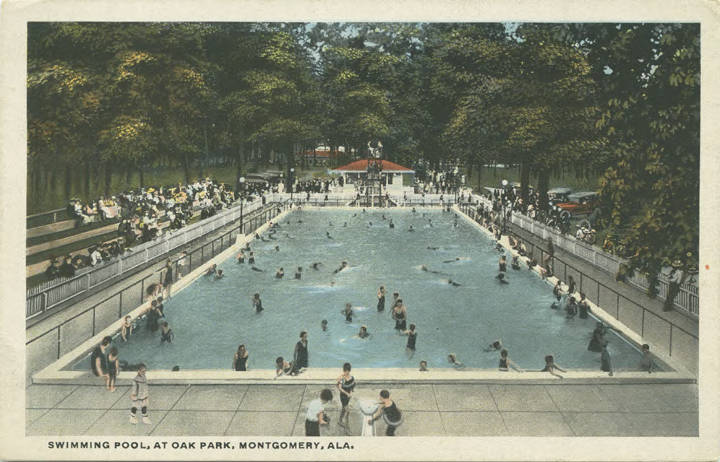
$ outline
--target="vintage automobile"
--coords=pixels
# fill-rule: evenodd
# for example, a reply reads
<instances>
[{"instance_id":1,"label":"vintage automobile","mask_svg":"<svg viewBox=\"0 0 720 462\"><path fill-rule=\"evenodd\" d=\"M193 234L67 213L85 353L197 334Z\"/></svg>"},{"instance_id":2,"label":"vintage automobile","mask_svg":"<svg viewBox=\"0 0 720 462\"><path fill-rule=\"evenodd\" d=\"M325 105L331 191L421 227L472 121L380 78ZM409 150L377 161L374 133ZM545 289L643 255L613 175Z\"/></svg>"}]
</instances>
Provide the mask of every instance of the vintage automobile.
<instances>
[{"instance_id":1,"label":"vintage automobile","mask_svg":"<svg viewBox=\"0 0 720 462\"><path fill-rule=\"evenodd\" d=\"M551 205L555 205L555 204L568 202L568 196L572 193L572 189L565 187L557 187L551 189L547 191L548 198Z\"/></svg>"},{"instance_id":2,"label":"vintage automobile","mask_svg":"<svg viewBox=\"0 0 720 462\"><path fill-rule=\"evenodd\" d=\"M598 196L598 192L587 191L583 192L576 192L568 195L567 202L561 202L556 204L556 206L573 216L591 214L596 205Z\"/></svg>"}]
</instances>

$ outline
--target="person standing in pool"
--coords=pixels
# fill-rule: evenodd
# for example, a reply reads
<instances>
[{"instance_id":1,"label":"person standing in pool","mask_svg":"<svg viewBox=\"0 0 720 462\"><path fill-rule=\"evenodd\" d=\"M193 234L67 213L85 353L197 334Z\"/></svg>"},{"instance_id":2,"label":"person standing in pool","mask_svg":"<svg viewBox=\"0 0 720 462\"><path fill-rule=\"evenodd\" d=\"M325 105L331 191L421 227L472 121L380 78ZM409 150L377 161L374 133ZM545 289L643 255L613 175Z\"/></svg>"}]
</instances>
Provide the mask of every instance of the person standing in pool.
<instances>
[{"instance_id":1,"label":"person standing in pool","mask_svg":"<svg viewBox=\"0 0 720 462\"><path fill-rule=\"evenodd\" d=\"M416 350L417 333L415 324L410 323L408 330L403 331L402 334L408 336L406 347L406 351L408 355L408 358L412 358Z\"/></svg>"},{"instance_id":2,"label":"person standing in pool","mask_svg":"<svg viewBox=\"0 0 720 462\"><path fill-rule=\"evenodd\" d=\"M389 227L390 229L394 229L395 227L394 223L392 219L392 217L389 222Z\"/></svg>"},{"instance_id":3,"label":"person standing in pool","mask_svg":"<svg viewBox=\"0 0 720 462\"><path fill-rule=\"evenodd\" d=\"M512 269L515 270L520 270L519 257L516 255L512 257L511 266Z\"/></svg>"},{"instance_id":4,"label":"person standing in pool","mask_svg":"<svg viewBox=\"0 0 720 462\"><path fill-rule=\"evenodd\" d=\"M580 301L578 305L579 315L580 319L584 319L588 318L588 313L591 311L587 300L586 301L586 297L585 293L581 292L580 295Z\"/></svg>"},{"instance_id":5,"label":"person standing in pool","mask_svg":"<svg viewBox=\"0 0 720 462\"><path fill-rule=\"evenodd\" d=\"M248 259L248 263L252 265L256 264L255 263L255 259L254 252L252 251L250 251Z\"/></svg>"},{"instance_id":6,"label":"person standing in pool","mask_svg":"<svg viewBox=\"0 0 720 462\"><path fill-rule=\"evenodd\" d=\"M503 255L499 258L498 264L499 268L499 272L503 272L503 273L507 271L507 264L506 257L507 256Z\"/></svg>"},{"instance_id":7,"label":"person standing in pool","mask_svg":"<svg viewBox=\"0 0 720 462\"><path fill-rule=\"evenodd\" d=\"M300 333L300 340L296 344L294 352L294 358L293 362L295 374L300 373L302 368L307 368L309 364L308 341L307 334L306 330Z\"/></svg>"},{"instance_id":8,"label":"person standing in pool","mask_svg":"<svg viewBox=\"0 0 720 462\"><path fill-rule=\"evenodd\" d=\"M121 330L121 337L124 342L127 342L129 337L132 335L134 329L134 325L133 325L131 316L127 315L124 319Z\"/></svg>"},{"instance_id":9,"label":"person standing in pool","mask_svg":"<svg viewBox=\"0 0 720 462\"><path fill-rule=\"evenodd\" d=\"M161 344L165 343L166 342L171 344L174 338L174 334L167 321L162 322L161 335Z\"/></svg>"},{"instance_id":10,"label":"person standing in pool","mask_svg":"<svg viewBox=\"0 0 720 462\"><path fill-rule=\"evenodd\" d=\"M241 250L237 257L237 262L240 264L244 264L245 260L245 255L243 251L244 250Z\"/></svg>"},{"instance_id":11,"label":"person standing in pool","mask_svg":"<svg viewBox=\"0 0 720 462\"><path fill-rule=\"evenodd\" d=\"M324 318L321 322L321 329L323 332L327 331L328 323L329 322L325 319Z\"/></svg>"},{"instance_id":12,"label":"person standing in pool","mask_svg":"<svg viewBox=\"0 0 720 462\"><path fill-rule=\"evenodd\" d=\"M385 307L385 301L386 293L385 288L384 286L380 286L377 293L378 302L377 303L377 311L380 312L384 311Z\"/></svg>"},{"instance_id":13,"label":"person standing in pool","mask_svg":"<svg viewBox=\"0 0 720 462\"><path fill-rule=\"evenodd\" d=\"M396 322L395 327L396 330L405 331L406 329L407 309L403 303L402 299L398 299L394 307L392 312L393 318Z\"/></svg>"},{"instance_id":14,"label":"person standing in pool","mask_svg":"<svg viewBox=\"0 0 720 462\"><path fill-rule=\"evenodd\" d=\"M351 303L346 303L343 313L345 316L345 320L347 323L351 323L352 321L353 314L352 307Z\"/></svg>"},{"instance_id":15,"label":"person standing in pool","mask_svg":"<svg viewBox=\"0 0 720 462\"><path fill-rule=\"evenodd\" d=\"M315 262L311 264L311 268L316 271L319 270L319 266L323 264L320 262Z\"/></svg>"},{"instance_id":16,"label":"person standing in pool","mask_svg":"<svg viewBox=\"0 0 720 462\"><path fill-rule=\"evenodd\" d=\"M249 356L249 354L244 344L240 344L238 349L234 356L233 363L233 370L238 371L247 371L247 363Z\"/></svg>"},{"instance_id":17,"label":"person standing in pool","mask_svg":"<svg viewBox=\"0 0 720 462\"><path fill-rule=\"evenodd\" d=\"M566 308L566 318L569 319L574 319L578 312L578 307L574 297L570 295Z\"/></svg>"},{"instance_id":18,"label":"person standing in pool","mask_svg":"<svg viewBox=\"0 0 720 462\"><path fill-rule=\"evenodd\" d=\"M347 361L343 366L343 371L340 377L337 378L336 384L339 394L342 407L339 419L339 425L344 427L349 424L349 415L348 406L356 384L354 377L350 374L351 370L351 364ZM343 419L345 416L346 423L343 425Z\"/></svg>"},{"instance_id":19,"label":"person standing in pool","mask_svg":"<svg viewBox=\"0 0 720 462\"><path fill-rule=\"evenodd\" d=\"M275 277L277 279L282 279L284 276L284 270L281 266L277 271Z\"/></svg>"},{"instance_id":20,"label":"person standing in pool","mask_svg":"<svg viewBox=\"0 0 720 462\"><path fill-rule=\"evenodd\" d=\"M262 305L262 302L260 298L260 294L259 293L255 293L252 300L253 308L255 309L256 313L261 313L264 309Z\"/></svg>"},{"instance_id":21,"label":"person standing in pool","mask_svg":"<svg viewBox=\"0 0 720 462\"><path fill-rule=\"evenodd\" d=\"M605 335L606 331L605 327L602 322L597 322L590 341L587 348L589 351L598 352L602 352L602 346L605 342Z\"/></svg>"},{"instance_id":22,"label":"person standing in pool","mask_svg":"<svg viewBox=\"0 0 720 462\"><path fill-rule=\"evenodd\" d=\"M602 345L601 358L600 357L601 364L601 370L609 373L609 377L614 375L610 355L607 349L608 342L606 340Z\"/></svg>"},{"instance_id":23,"label":"person standing in pool","mask_svg":"<svg viewBox=\"0 0 720 462\"><path fill-rule=\"evenodd\" d=\"M294 277L296 280L300 280L302 277L302 267L297 267L297 269L295 273Z\"/></svg>"}]
</instances>

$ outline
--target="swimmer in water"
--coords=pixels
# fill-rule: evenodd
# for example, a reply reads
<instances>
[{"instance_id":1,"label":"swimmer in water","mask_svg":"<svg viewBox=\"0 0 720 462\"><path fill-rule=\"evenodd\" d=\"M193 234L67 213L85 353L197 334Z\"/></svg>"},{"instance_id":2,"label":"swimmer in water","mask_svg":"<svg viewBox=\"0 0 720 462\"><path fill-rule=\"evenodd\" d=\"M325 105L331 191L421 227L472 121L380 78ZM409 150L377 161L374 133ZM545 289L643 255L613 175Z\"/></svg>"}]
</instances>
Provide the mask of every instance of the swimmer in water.
<instances>
[{"instance_id":1,"label":"swimmer in water","mask_svg":"<svg viewBox=\"0 0 720 462\"><path fill-rule=\"evenodd\" d=\"M243 264L245 261L245 255L243 251L241 250L237 257L237 261L239 264Z\"/></svg>"},{"instance_id":2,"label":"swimmer in water","mask_svg":"<svg viewBox=\"0 0 720 462\"><path fill-rule=\"evenodd\" d=\"M329 322L325 319L324 318L321 322L321 330L323 331L327 331L328 323Z\"/></svg>"},{"instance_id":3,"label":"swimmer in water","mask_svg":"<svg viewBox=\"0 0 720 462\"><path fill-rule=\"evenodd\" d=\"M444 263L453 263L461 260L461 258L460 257L456 257L457 258L450 260L446 260L442 262Z\"/></svg>"},{"instance_id":4,"label":"swimmer in water","mask_svg":"<svg viewBox=\"0 0 720 462\"><path fill-rule=\"evenodd\" d=\"M297 269L295 273L294 277L296 280L300 280L302 276L302 267L297 267Z\"/></svg>"},{"instance_id":5,"label":"swimmer in water","mask_svg":"<svg viewBox=\"0 0 720 462\"><path fill-rule=\"evenodd\" d=\"M251 265L251 269L254 271L259 272L265 272L265 270L259 268L254 265L252 267Z\"/></svg>"},{"instance_id":6,"label":"swimmer in water","mask_svg":"<svg viewBox=\"0 0 720 462\"><path fill-rule=\"evenodd\" d=\"M280 251L279 245L276 245L275 247L275 251L278 252Z\"/></svg>"},{"instance_id":7,"label":"swimmer in water","mask_svg":"<svg viewBox=\"0 0 720 462\"><path fill-rule=\"evenodd\" d=\"M505 284L509 284L509 283L505 278L505 273L500 273L495 277L500 283Z\"/></svg>"},{"instance_id":8,"label":"swimmer in water","mask_svg":"<svg viewBox=\"0 0 720 462\"><path fill-rule=\"evenodd\" d=\"M326 237L329 239L333 239L329 232L330 231L326 231Z\"/></svg>"},{"instance_id":9,"label":"swimmer in water","mask_svg":"<svg viewBox=\"0 0 720 462\"><path fill-rule=\"evenodd\" d=\"M422 360L419 364L419 371L421 372L425 372L429 371L427 365L428 367L428 364L426 360Z\"/></svg>"},{"instance_id":10,"label":"swimmer in water","mask_svg":"<svg viewBox=\"0 0 720 462\"><path fill-rule=\"evenodd\" d=\"M465 367L463 363L459 361L454 353L450 353L448 356L448 362L456 369L461 369Z\"/></svg>"},{"instance_id":11,"label":"swimmer in water","mask_svg":"<svg viewBox=\"0 0 720 462\"><path fill-rule=\"evenodd\" d=\"M342 313L345 315L345 321L351 324L352 320L353 313L352 309L352 305L350 303L346 303L345 307Z\"/></svg>"},{"instance_id":12,"label":"swimmer in water","mask_svg":"<svg viewBox=\"0 0 720 462\"><path fill-rule=\"evenodd\" d=\"M214 280L218 280L223 278L224 277L223 270L219 269L215 275Z\"/></svg>"},{"instance_id":13,"label":"swimmer in water","mask_svg":"<svg viewBox=\"0 0 720 462\"><path fill-rule=\"evenodd\" d=\"M315 262L311 264L311 268L314 270L319 270L319 266L323 264L320 262Z\"/></svg>"},{"instance_id":14,"label":"swimmer in water","mask_svg":"<svg viewBox=\"0 0 720 462\"><path fill-rule=\"evenodd\" d=\"M344 222L343 227L347 227L347 222Z\"/></svg>"},{"instance_id":15,"label":"swimmer in water","mask_svg":"<svg viewBox=\"0 0 720 462\"><path fill-rule=\"evenodd\" d=\"M334 270L333 274L336 274L342 271L347 268L348 268L348 264L347 261L343 260L341 263L341 266L335 270Z\"/></svg>"},{"instance_id":16,"label":"swimmer in water","mask_svg":"<svg viewBox=\"0 0 720 462\"><path fill-rule=\"evenodd\" d=\"M377 307L377 311L380 312L384 311L385 307L385 301L386 293L385 288L384 286L380 286L377 293L377 300L378 298Z\"/></svg>"},{"instance_id":17,"label":"swimmer in water","mask_svg":"<svg viewBox=\"0 0 720 462\"><path fill-rule=\"evenodd\" d=\"M254 264L255 262L254 252L250 251L248 261L249 264Z\"/></svg>"},{"instance_id":18,"label":"swimmer in water","mask_svg":"<svg viewBox=\"0 0 720 462\"><path fill-rule=\"evenodd\" d=\"M416 210L414 206L412 209L412 212L413 214L416 213Z\"/></svg>"},{"instance_id":19,"label":"swimmer in water","mask_svg":"<svg viewBox=\"0 0 720 462\"><path fill-rule=\"evenodd\" d=\"M284 270L281 266L277 271L275 275L275 278L278 279L282 279L284 276Z\"/></svg>"},{"instance_id":20,"label":"swimmer in water","mask_svg":"<svg viewBox=\"0 0 720 462\"><path fill-rule=\"evenodd\" d=\"M389 228L394 229L395 227L394 223L393 223L392 219L390 219L389 224Z\"/></svg>"},{"instance_id":21,"label":"swimmer in water","mask_svg":"<svg viewBox=\"0 0 720 462\"><path fill-rule=\"evenodd\" d=\"M409 227L408 231L410 232L414 232L414 229L412 223Z\"/></svg>"},{"instance_id":22,"label":"swimmer in water","mask_svg":"<svg viewBox=\"0 0 720 462\"><path fill-rule=\"evenodd\" d=\"M483 348L483 351L486 352L498 351L502 349L503 347L502 343L500 339L498 339L487 346L487 347Z\"/></svg>"},{"instance_id":23,"label":"swimmer in water","mask_svg":"<svg viewBox=\"0 0 720 462\"><path fill-rule=\"evenodd\" d=\"M427 249L430 250L438 250L439 248L440 247L436 247L428 246Z\"/></svg>"},{"instance_id":24,"label":"swimmer in water","mask_svg":"<svg viewBox=\"0 0 720 462\"><path fill-rule=\"evenodd\" d=\"M357 337L361 339L367 339L370 335L365 325L363 325L362 327L361 325L359 332L358 331Z\"/></svg>"},{"instance_id":25,"label":"swimmer in water","mask_svg":"<svg viewBox=\"0 0 720 462\"><path fill-rule=\"evenodd\" d=\"M383 213L382 216L382 220L386 220L386 217Z\"/></svg>"},{"instance_id":26,"label":"swimmer in water","mask_svg":"<svg viewBox=\"0 0 720 462\"><path fill-rule=\"evenodd\" d=\"M511 266L512 269L515 270L520 270L519 257L516 255L512 257Z\"/></svg>"},{"instance_id":27,"label":"swimmer in water","mask_svg":"<svg viewBox=\"0 0 720 462\"><path fill-rule=\"evenodd\" d=\"M207 271L204 275L208 276L216 274L217 269L217 265L215 264L213 264Z\"/></svg>"},{"instance_id":28,"label":"swimmer in water","mask_svg":"<svg viewBox=\"0 0 720 462\"><path fill-rule=\"evenodd\" d=\"M545 358L545 367L539 372L548 372L552 375L562 379L563 377L554 371L557 370L564 372L568 372L563 369L558 365L554 363L554 357L551 355L546 355Z\"/></svg>"},{"instance_id":29,"label":"swimmer in water","mask_svg":"<svg viewBox=\"0 0 720 462\"><path fill-rule=\"evenodd\" d=\"M407 311L407 307L403 304L402 299L398 298L392 311L392 318L396 321L395 328L396 330L405 331L406 329Z\"/></svg>"},{"instance_id":30,"label":"swimmer in water","mask_svg":"<svg viewBox=\"0 0 720 462\"><path fill-rule=\"evenodd\" d=\"M260 239L260 235L256 232L254 237L256 238L254 239Z\"/></svg>"},{"instance_id":31,"label":"swimmer in water","mask_svg":"<svg viewBox=\"0 0 720 462\"><path fill-rule=\"evenodd\" d=\"M462 285L462 284L456 282L448 278L447 283L455 287L458 287Z\"/></svg>"}]
</instances>

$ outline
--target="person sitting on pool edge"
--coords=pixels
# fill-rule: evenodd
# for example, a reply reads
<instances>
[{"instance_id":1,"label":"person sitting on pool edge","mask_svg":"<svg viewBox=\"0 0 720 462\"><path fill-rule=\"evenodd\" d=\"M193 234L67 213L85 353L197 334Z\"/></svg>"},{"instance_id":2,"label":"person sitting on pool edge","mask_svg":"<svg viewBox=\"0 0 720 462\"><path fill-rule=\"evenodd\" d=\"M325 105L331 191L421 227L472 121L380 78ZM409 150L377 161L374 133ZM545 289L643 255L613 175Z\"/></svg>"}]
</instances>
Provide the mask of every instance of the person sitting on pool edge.
<instances>
[{"instance_id":1,"label":"person sitting on pool edge","mask_svg":"<svg viewBox=\"0 0 720 462\"><path fill-rule=\"evenodd\" d=\"M454 353L450 353L448 356L448 362L452 364L452 366L456 369L460 369L466 367L463 363L459 361Z\"/></svg>"},{"instance_id":2,"label":"person sitting on pool edge","mask_svg":"<svg viewBox=\"0 0 720 462\"><path fill-rule=\"evenodd\" d=\"M546 355L545 358L545 367L539 372L548 372L552 375L562 379L563 377L555 372L556 369L562 372L567 372L554 362L554 357L551 355Z\"/></svg>"},{"instance_id":3,"label":"person sitting on pool edge","mask_svg":"<svg viewBox=\"0 0 720 462\"><path fill-rule=\"evenodd\" d=\"M509 367L519 372L524 372L524 370L518 367L509 357L508 350L502 349L500 354L499 367L499 371L509 371Z\"/></svg>"}]
</instances>

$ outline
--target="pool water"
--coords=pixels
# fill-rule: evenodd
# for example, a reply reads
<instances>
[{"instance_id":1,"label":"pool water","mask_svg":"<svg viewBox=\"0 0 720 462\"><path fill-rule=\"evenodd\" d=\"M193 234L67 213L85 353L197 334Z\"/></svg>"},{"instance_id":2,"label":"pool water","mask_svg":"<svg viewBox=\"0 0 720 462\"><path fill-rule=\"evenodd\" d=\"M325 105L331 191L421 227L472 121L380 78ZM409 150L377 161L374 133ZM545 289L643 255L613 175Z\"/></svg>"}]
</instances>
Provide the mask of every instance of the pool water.
<instances>
[{"instance_id":1,"label":"pool water","mask_svg":"<svg viewBox=\"0 0 720 462\"><path fill-rule=\"evenodd\" d=\"M248 369L274 369L276 356L292 359L294 346L302 329L309 333L309 367L340 368L346 360L356 367L417 367L420 360L427 360L430 368L448 368L447 355L452 352L469 368L498 368L499 352L483 352L483 348L499 338L515 363L528 370L541 370L545 355L554 354L556 363L566 369L600 370L599 354L586 350L596 319L566 319L563 311L550 309L553 289L524 265L521 270L508 270L509 285L496 281L499 254L492 240L453 212L437 210L386 210L379 211L317 210L295 211L282 220L273 240L266 235L250 244L261 272L253 271L248 263L238 264L234 256L217 266L226 274L220 281L204 276L165 302L165 315L175 335L173 344L160 344L160 332L149 333L143 320L127 344L116 338L114 343L120 351L120 359L133 363L144 362L151 369L230 369L238 344L245 344L249 352ZM391 315L392 293L398 291L408 309L408 324L417 324L417 349L411 357L406 350L407 337L397 334ZM621 337L609 334L609 349L615 369L638 369L640 357L638 351ZM384 313L376 310L378 286L385 285L388 294ZM257 315L251 303L253 293L260 292L265 310ZM353 305L353 322L346 322L342 311L347 301ZM355 336L363 324L371 334L366 340ZM333 275L343 259L348 261L349 268ZM89 358L76 363L75 369L89 368ZM284 267L285 277L279 281L274 276L277 268ZM302 280L292 279L297 266L302 266ZM309 268L312 262L322 262L319 271ZM323 318L329 322L327 332L320 329ZM441 274L421 270L421 264ZM460 286L449 285L448 279L458 282ZM394 230L387 224L392 217Z\"/></svg>"}]
</instances>

